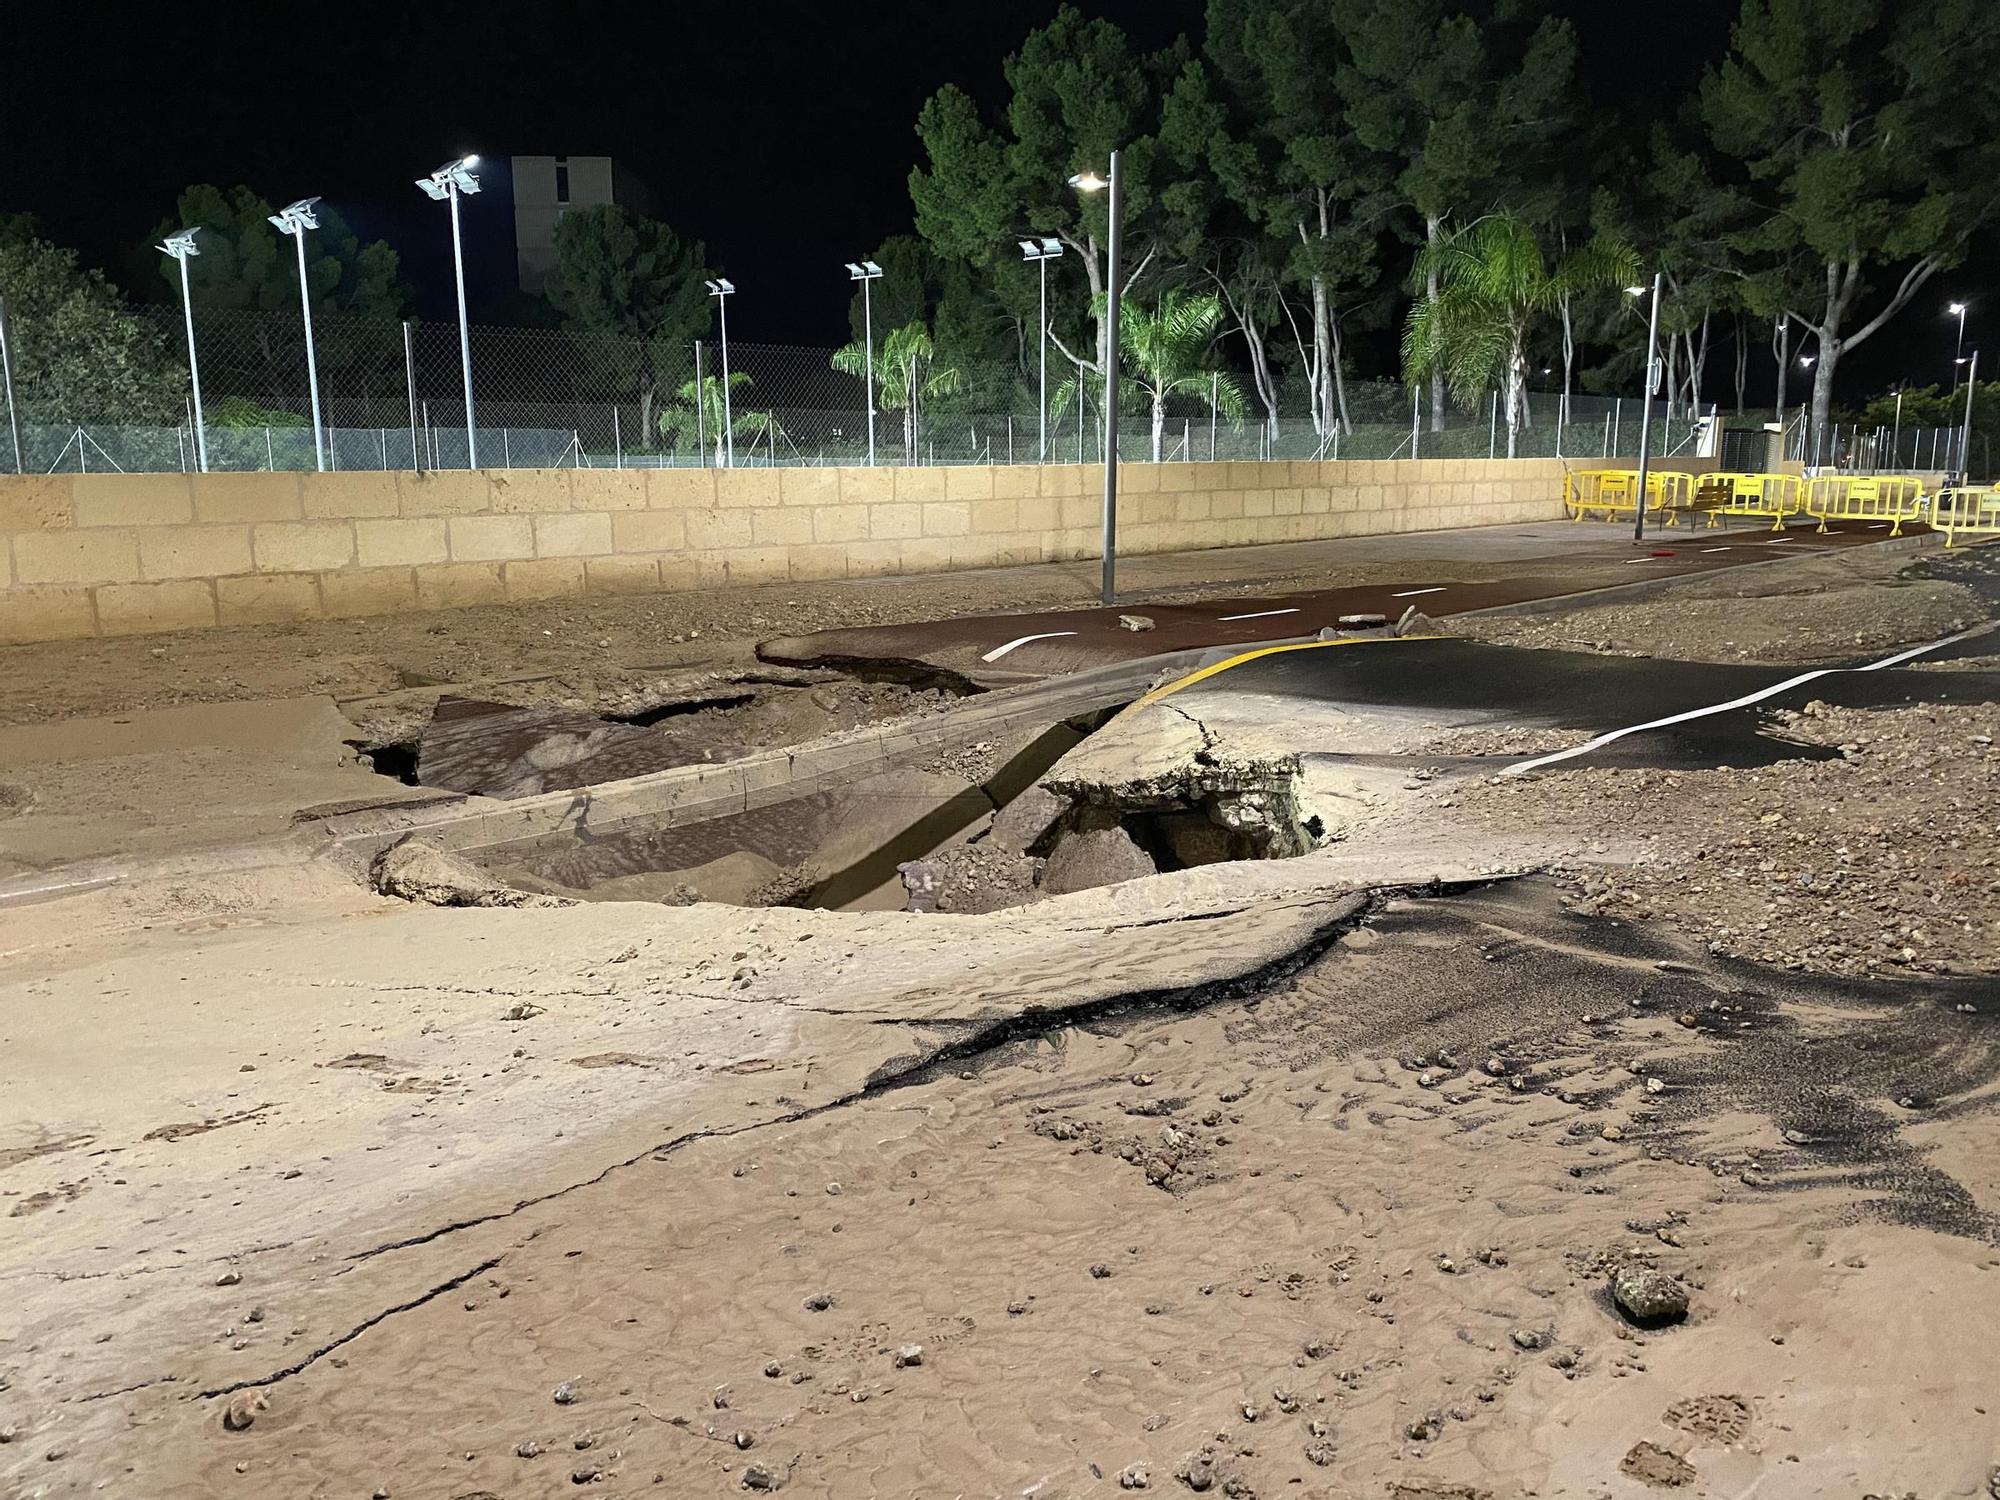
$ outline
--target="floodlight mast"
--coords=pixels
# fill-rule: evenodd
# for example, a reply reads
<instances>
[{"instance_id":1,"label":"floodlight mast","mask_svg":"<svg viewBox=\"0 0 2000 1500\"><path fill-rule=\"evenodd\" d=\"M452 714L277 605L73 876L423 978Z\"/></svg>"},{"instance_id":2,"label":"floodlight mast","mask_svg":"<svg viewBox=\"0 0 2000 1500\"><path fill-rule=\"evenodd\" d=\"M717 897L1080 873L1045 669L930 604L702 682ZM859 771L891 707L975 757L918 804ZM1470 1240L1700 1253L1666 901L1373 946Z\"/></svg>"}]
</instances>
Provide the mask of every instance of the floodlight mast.
<instances>
[{"instance_id":1,"label":"floodlight mast","mask_svg":"<svg viewBox=\"0 0 2000 1500\"><path fill-rule=\"evenodd\" d=\"M709 294L716 299L720 321L721 377L724 412L725 466L733 468L733 416L730 385L726 314L726 298L737 291L732 282L725 278L716 278L705 283Z\"/></svg>"},{"instance_id":2,"label":"floodlight mast","mask_svg":"<svg viewBox=\"0 0 2000 1500\"><path fill-rule=\"evenodd\" d=\"M191 306L191 296L187 260L200 253L196 243L197 227L190 227L168 237L158 248L178 263L183 300L190 366L192 394L192 412L198 467L201 472L208 472L204 420Z\"/></svg>"},{"instance_id":3,"label":"floodlight mast","mask_svg":"<svg viewBox=\"0 0 2000 1500\"><path fill-rule=\"evenodd\" d=\"M873 371L871 282L883 275L882 268L870 259L856 263L847 263L851 280L861 283L864 300L864 345L868 467L876 465L876 418Z\"/></svg>"},{"instance_id":4,"label":"floodlight mast","mask_svg":"<svg viewBox=\"0 0 2000 1500\"><path fill-rule=\"evenodd\" d=\"M450 208L459 318L462 373L467 429L468 469L478 469L476 428L459 205L460 195L480 192L479 179L471 170L479 161L477 154L469 154L442 165L426 178L417 179L415 185L435 201L448 201Z\"/></svg>"},{"instance_id":5,"label":"floodlight mast","mask_svg":"<svg viewBox=\"0 0 2000 1500\"><path fill-rule=\"evenodd\" d=\"M1060 241L1052 237L1017 240L1025 261L1038 264L1040 273L1039 382L1038 413L1038 454L1040 462L1047 462L1047 359L1049 336L1047 305L1047 284L1048 262L1063 255L1063 247Z\"/></svg>"},{"instance_id":6,"label":"floodlight mast","mask_svg":"<svg viewBox=\"0 0 2000 1500\"><path fill-rule=\"evenodd\" d=\"M1108 172L1104 177L1089 169L1070 178L1069 185L1086 194L1106 189L1108 226L1106 262L1107 305L1104 348L1105 406L1104 492L1102 526L1102 603L1115 603L1116 512L1119 358L1121 219L1122 215L1118 151L1109 152Z\"/></svg>"},{"instance_id":7,"label":"floodlight mast","mask_svg":"<svg viewBox=\"0 0 2000 1500\"><path fill-rule=\"evenodd\" d=\"M321 199L314 197L296 201L268 219L272 224L295 240L305 335L313 425L316 467L322 473L326 468L326 461L305 250L305 232L320 227L314 208Z\"/></svg>"}]
</instances>

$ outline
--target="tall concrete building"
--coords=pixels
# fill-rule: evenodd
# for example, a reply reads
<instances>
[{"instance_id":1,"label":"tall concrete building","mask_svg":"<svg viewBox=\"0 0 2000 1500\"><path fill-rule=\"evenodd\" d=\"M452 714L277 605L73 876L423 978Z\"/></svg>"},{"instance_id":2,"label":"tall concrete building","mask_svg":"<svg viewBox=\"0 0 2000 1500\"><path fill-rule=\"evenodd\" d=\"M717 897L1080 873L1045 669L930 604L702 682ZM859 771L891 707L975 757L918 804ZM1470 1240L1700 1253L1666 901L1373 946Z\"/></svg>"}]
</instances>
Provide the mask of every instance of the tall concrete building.
<instances>
[{"instance_id":1,"label":"tall concrete building","mask_svg":"<svg viewBox=\"0 0 2000 1500\"><path fill-rule=\"evenodd\" d=\"M518 283L524 292L541 293L554 266L556 225L570 209L616 203L644 213L651 210L650 195L641 182L607 156L516 156L511 157Z\"/></svg>"}]
</instances>

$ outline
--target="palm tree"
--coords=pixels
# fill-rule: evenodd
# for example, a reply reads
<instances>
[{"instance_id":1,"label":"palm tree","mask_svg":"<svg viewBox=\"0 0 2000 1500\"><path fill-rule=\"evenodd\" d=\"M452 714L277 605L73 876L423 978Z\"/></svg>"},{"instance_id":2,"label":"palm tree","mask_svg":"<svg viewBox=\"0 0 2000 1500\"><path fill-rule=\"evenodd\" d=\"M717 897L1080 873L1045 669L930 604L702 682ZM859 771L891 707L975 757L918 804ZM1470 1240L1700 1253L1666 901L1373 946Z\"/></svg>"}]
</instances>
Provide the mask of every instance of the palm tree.
<instances>
[{"instance_id":1,"label":"palm tree","mask_svg":"<svg viewBox=\"0 0 2000 1500\"><path fill-rule=\"evenodd\" d=\"M1219 297L1176 290L1166 292L1153 308L1128 300L1121 305L1119 341L1126 375L1145 394L1151 408L1151 459L1161 462L1167 402L1173 395L1197 396L1205 405L1212 400L1214 408L1238 427L1247 411L1247 397L1235 376L1205 368L1203 362L1225 313ZM1060 386L1052 399L1051 422L1058 421L1077 395L1075 375Z\"/></svg>"},{"instance_id":2,"label":"palm tree","mask_svg":"<svg viewBox=\"0 0 2000 1500\"><path fill-rule=\"evenodd\" d=\"M954 394L964 388L964 370L938 355L929 332L920 321L914 321L890 332L874 355L875 404L878 410L903 411L903 433L907 462L915 463L918 407L939 396ZM832 368L859 377L865 374L868 359L862 343L850 343L831 355Z\"/></svg>"},{"instance_id":3,"label":"palm tree","mask_svg":"<svg viewBox=\"0 0 2000 1500\"><path fill-rule=\"evenodd\" d=\"M676 392L676 403L662 408L658 421L659 429L675 451L710 438L714 444L714 462L719 468L727 461L726 432L769 437L773 444L781 433L771 412L734 409L737 396L751 384L749 375L737 370L729 375L730 419L726 425L722 377L713 375L687 381Z\"/></svg>"},{"instance_id":4,"label":"palm tree","mask_svg":"<svg viewBox=\"0 0 2000 1500\"><path fill-rule=\"evenodd\" d=\"M1625 284L1638 275L1637 255L1620 240L1600 234L1550 267L1531 227L1512 213L1491 214L1423 249L1415 265L1415 282L1426 285L1435 272L1439 294L1412 306L1403 339L1405 379L1413 385L1440 375L1459 401L1470 409L1491 389L1504 389L1509 458L1516 456L1518 434L1525 421L1529 339L1537 320L1577 293Z\"/></svg>"}]
</instances>

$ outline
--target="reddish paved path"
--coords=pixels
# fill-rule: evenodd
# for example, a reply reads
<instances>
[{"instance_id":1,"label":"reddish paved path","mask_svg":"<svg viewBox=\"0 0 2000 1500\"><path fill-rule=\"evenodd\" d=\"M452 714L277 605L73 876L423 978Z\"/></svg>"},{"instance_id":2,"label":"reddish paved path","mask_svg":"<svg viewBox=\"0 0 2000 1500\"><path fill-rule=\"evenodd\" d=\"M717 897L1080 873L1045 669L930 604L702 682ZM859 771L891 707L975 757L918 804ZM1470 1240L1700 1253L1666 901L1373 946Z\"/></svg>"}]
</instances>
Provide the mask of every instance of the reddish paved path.
<instances>
[{"instance_id":1,"label":"reddish paved path","mask_svg":"<svg viewBox=\"0 0 2000 1500\"><path fill-rule=\"evenodd\" d=\"M1634 547L1627 529L1586 522L1536 528L1549 536L1551 551L1546 557L1496 557L1489 578L1466 580L1463 575L1482 561L1482 532L1457 533L1466 546L1455 555L1439 549L1435 533L1408 539L1412 544L1405 577L1379 582L1384 563L1370 562L1376 581L1280 595L1252 593L1185 603L1149 603L1140 594L1115 607L972 616L922 623L838 629L765 641L759 655L774 663L800 664L887 660L929 664L989 682L1059 675L1114 661L1206 646L1246 646L1315 634L1349 615L1380 614L1393 621L1409 606L1434 616L1561 596L1648 578L1686 576L1877 543L1887 539L1887 523L1837 522L1825 535L1804 524L1776 534L1766 529L1665 530ZM1120 627L1120 615L1142 615L1154 622L1153 630L1138 632ZM1492 540L1521 537L1522 527L1488 528ZM1575 539L1571 551L1554 550L1566 537Z\"/></svg>"}]
</instances>

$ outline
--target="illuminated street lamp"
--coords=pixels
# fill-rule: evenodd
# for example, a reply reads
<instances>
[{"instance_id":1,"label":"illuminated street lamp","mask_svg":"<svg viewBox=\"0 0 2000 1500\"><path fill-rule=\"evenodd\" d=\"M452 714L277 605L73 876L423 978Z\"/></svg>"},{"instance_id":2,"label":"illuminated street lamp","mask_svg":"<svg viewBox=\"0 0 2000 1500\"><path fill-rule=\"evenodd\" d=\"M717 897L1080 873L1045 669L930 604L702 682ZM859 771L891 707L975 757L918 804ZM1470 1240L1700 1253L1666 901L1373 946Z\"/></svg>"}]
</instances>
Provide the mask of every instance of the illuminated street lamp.
<instances>
[{"instance_id":1,"label":"illuminated street lamp","mask_svg":"<svg viewBox=\"0 0 2000 1500\"><path fill-rule=\"evenodd\" d=\"M268 219L281 233L293 237L296 246L306 346L316 462L318 471L326 471L326 458L322 423L305 249L305 232L320 227L313 208L321 200L316 197L296 201ZM185 260L180 263L185 277Z\"/></svg>"},{"instance_id":2,"label":"illuminated street lamp","mask_svg":"<svg viewBox=\"0 0 2000 1500\"><path fill-rule=\"evenodd\" d=\"M1947 313L1956 317L1957 327L1953 376L1955 393L1959 367L1965 364L1963 352L1963 341L1968 304L1961 301L1948 304Z\"/></svg>"},{"instance_id":3,"label":"illuminated street lamp","mask_svg":"<svg viewBox=\"0 0 2000 1500\"><path fill-rule=\"evenodd\" d=\"M196 244L197 228L188 228L168 237L158 248L164 253L178 262L183 300L190 366L192 393L192 413L199 470L207 473L208 465L205 441L205 430L193 325L187 260L200 253Z\"/></svg>"},{"instance_id":4,"label":"illuminated street lamp","mask_svg":"<svg viewBox=\"0 0 2000 1500\"><path fill-rule=\"evenodd\" d=\"M1651 283L1648 343L1643 384L1634 537L1635 543L1643 542L1647 491L1652 397L1660 375L1657 351L1657 333L1662 281L1662 274L1657 271ZM1648 289L1644 284L1625 287L1627 294L1635 297L1645 295Z\"/></svg>"},{"instance_id":5,"label":"illuminated street lamp","mask_svg":"<svg viewBox=\"0 0 2000 1500\"><path fill-rule=\"evenodd\" d=\"M1047 355L1049 332L1047 305L1047 278L1049 261L1063 256L1063 247L1057 239L1049 237L1017 241L1026 262L1038 264L1040 273L1040 322L1038 335L1040 366L1039 393L1038 447L1039 462L1047 462Z\"/></svg>"},{"instance_id":6,"label":"illuminated street lamp","mask_svg":"<svg viewBox=\"0 0 2000 1500\"><path fill-rule=\"evenodd\" d=\"M1106 277L1107 299L1106 342L1104 352L1105 399L1104 406L1105 437L1101 600L1107 605L1115 602L1115 567L1120 288L1121 200L1119 181L1119 154L1115 149L1109 155L1108 174L1102 177L1090 169L1069 178L1068 185L1084 193L1108 191L1108 239Z\"/></svg>"},{"instance_id":7,"label":"illuminated street lamp","mask_svg":"<svg viewBox=\"0 0 2000 1500\"><path fill-rule=\"evenodd\" d=\"M449 202L450 209L461 342L462 374L467 427L468 469L478 469L473 387L469 347L469 332L459 207L460 195L480 192L479 179L470 171L480 160L475 153L443 164L427 177L416 180L415 185L434 200Z\"/></svg>"},{"instance_id":8,"label":"illuminated street lamp","mask_svg":"<svg viewBox=\"0 0 2000 1500\"><path fill-rule=\"evenodd\" d=\"M721 377L725 424L725 467L733 467L733 418L730 387L726 316L726 298L737 290L727 278L718 278L704 282L709 294L716 299L720 321L720 337L722 373Z\"/></svg>"},{"instance_id":9,"label":"illuminated street lamp","mask_svg":"<svg viewBox=\"0 0 2000 1500\"><path fill-rule=\"evenodd\" d=\"M873 374L871 282L884 274L882 268L870 259L857 263L847 263L851 281L859 282L863 288L864 306L864 334L865 384L868 439L868 466L875 466L876 419Z\"/></svg>"}]
</instances>

